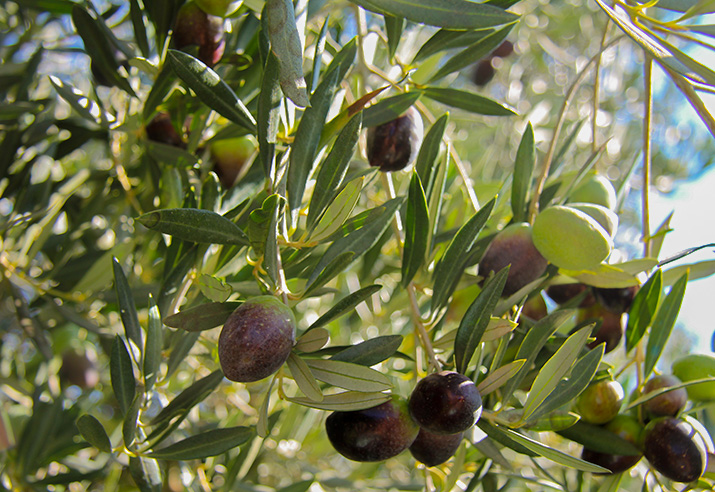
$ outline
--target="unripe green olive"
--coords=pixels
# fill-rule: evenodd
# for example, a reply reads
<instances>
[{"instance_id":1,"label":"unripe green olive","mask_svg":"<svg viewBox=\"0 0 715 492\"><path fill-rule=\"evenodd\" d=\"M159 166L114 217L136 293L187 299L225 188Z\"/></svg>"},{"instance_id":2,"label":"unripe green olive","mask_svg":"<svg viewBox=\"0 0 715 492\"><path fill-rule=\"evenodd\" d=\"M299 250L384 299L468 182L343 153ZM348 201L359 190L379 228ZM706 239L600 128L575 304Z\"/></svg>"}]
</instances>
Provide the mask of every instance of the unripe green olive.
<instances>
[{"instance_id":1,"label":"unripe green olive","mask_svg":"<svg viewBox=\"0 0 715 492\"><path fill-rule=\"evenodd\" d=\"M583 391L577 400L576 409L583 421L593 424L603 424L610 421L618 414L624 399L625 395L623 388L620 383L616 381L603 380L592 384Z\"/></svg>"}]
</instances>

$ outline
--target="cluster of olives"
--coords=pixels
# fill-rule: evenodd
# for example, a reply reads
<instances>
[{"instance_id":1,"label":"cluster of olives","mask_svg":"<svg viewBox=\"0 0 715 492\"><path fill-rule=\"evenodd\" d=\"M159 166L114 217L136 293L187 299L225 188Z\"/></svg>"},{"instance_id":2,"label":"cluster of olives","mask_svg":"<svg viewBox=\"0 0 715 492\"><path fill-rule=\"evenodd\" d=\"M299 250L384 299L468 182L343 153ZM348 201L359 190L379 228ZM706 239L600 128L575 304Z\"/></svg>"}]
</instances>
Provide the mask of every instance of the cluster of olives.
<instances>
[{"instance_id":1,"label":"cluster of olives","mask_svg":"<svg viewBox=\"0 0 715 492\"><path fill-rule=\"evenodd\" d=\"M605 432L611 432L632 444L640 452L622 455L593 450L585 446L582 451L582 459L606 468L612 473L620 473L634 466L645 456L652 468L671 480L678 482L692 482L701 477L705 471L708 452L712 452L713 446L709 435L702 425L693 418L682 414L688 401L688 394L684 388L676 388L682 381L673 375L657 375L648 380L640 391L633 391L632 399L662 389L675 388L645 401L629 414L619 413L625 396L622 386L615 380L602 380L591 384L578 398L575 408L584 422L602 426Z\"/></svg>"},{"instance_id":2,"label":"cluster of olives","mask_svg":"<svg viewBox=\"0 0 715 492\"><path fill-rule=\"evenodd\" d=\"M394 395L386 402L371 408L352 411L336 411L326 418L327 436L336 450L345 457L357 461L381 461L397 455L408 448L415 458L429 466L437 465L449 459L458 448L465 433L481 416L482 402L478 389L472 380L457 372L443 371L429 375L418 382L408 400ZM259 296L244 302L230 315L223 327L218 340L218 357L225 377L231 381L247 383L265 378L276 372L287 360L295 342L295 318L290 308L272 296Z\"/></svg>"},{"instance_id":3,"label":"cluster of olives","mask_svg":"<svg viewBox=\"0 0 715 492\"><path fill-rule=\"evenodd\" d=\"M408 448L414 458L428 466L435 466L446 461L456 452L466 432L481 417L482 405L481 397L473 381L465 376L453 371L444 371L431 374L419 381L413 390L408 401L398 396L392 396L391 400L375 407L363 410L333 412L326 420L327 436L336 450L348 459L364 462L381 461L396 456Z\"/></svg>"}]
</instances>

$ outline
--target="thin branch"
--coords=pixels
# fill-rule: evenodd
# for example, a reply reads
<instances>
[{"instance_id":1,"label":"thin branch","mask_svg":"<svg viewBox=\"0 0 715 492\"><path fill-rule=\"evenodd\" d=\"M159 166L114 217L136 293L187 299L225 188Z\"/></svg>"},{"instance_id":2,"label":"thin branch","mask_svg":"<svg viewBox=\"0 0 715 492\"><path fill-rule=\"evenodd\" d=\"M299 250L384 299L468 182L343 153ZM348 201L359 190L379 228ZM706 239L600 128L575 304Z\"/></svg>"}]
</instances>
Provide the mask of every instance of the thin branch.
<instances>
[{"instance_id":1,"label":"thin branch","mask_svg":"<svg viewBox=\"0 0 715 492\"><path fill-rule=\"evenodd\" d=\"M644 258L650 257L650 216L649 212L651 171L652 155L651 145L652 121L652 95L652 69L653 65L651 56L645 53L645 71L644 75L645 91L645 101L643 129L643 167L642 176L643 180L642 199L642 236L644 245Z\"/></svg>"}]
</instances>

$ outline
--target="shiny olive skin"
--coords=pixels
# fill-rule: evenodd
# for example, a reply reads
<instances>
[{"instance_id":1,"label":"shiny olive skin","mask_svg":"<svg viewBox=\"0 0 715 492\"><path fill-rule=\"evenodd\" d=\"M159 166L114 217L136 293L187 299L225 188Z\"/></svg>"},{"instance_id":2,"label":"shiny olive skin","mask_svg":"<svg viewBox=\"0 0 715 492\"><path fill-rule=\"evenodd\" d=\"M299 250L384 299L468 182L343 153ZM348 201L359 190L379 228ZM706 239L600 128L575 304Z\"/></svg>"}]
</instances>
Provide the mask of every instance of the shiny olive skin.
<instances>
[{"instance_id":1,"label":"shiny olive skin","mask_svg":"<svg viewBox=\"0 0 715 492\"><path fill-rule=\"evenodd\" d=\"M507 297L515 293L520 289L537 279L544 274L548 265L547 261L534 246L531 236L531 226L527 223L516 223L508 226L497 234L490 244L479 263L479 275L485 278L492 274L498 272L510 264L510 270L501 296Z\"/></svg>"},{"instance_id":2,"label":"shiny olive skin","mask_svg":"<svg viewBox=\"0 0 715 492\"><path fill-rule=\"evenodd\" d=\"M628 311L639 288L640 287L634 286L623 288L593 288L593 294L597 302L610 312L621 314Z\"/></svg>"},{"instance_id":3,"label":"shiny olive skin","mask_svg":"<svg viewBox=\"0 0 715 492\"><path fill-rule=\"evenodd\" d=\"M244 302L231 314L225 323L220 334L218 344L218 352L220 364L226 378L236 382L254 382L269 376L277 371L288 358L295 341L295 318L290 308L272 296L258 296Z\"/></svg>"},{"instance_id":4,"label":"shiny olive skin","mask_svg":"<svg viewBox=\"0 0 715 492\"><path fill-rule=\"evenodd\" d=\"M369 128L367 135L367 155L370 166L377 167L384 172L392 172L404 169L413 163L417 156L423 137L423 123L418 111L414 107L410 107L404 114L393 120L383 124Z\"/></svg>"},{"instance_id":5,"label":"shiny olive skin","mask_svg":"<svg viewBox=\"0 0 715 492\"><path fill-rule=\"evenodd\" d=\"M146 125L145 129L147 137L149 140L180 148L184 148L185 144L172 122L169 114L165 112L160 112Z\"/></svg>"},{"instance_id":6,"label":"shiny olive skin","mask_svg":"<svg viewBox=\"0 0 715 492\"><path fill-rule=\"evenodd\" d=\"M708 444L697 428L688 421L672 417L663 417L651 421L644 430L643 448L645 456L653 468L671 480L685 483L694 481L701 477L705 470L707 460Z\"/></svg>"},{"instance_id":7,"label":"shiny olive skin","mask_svg":"<svg viewBox=\"0 0 715 492\"><path fill-rule=\"evenodd\" d=\"M596 464L610 470L611 473L620 473L632 467L639 462L643 455L642 453L635 455L621 455L594 451L587 448L583 448L581 456L583 460ZM628 415L620 414L605 425L604 428L635 445L638 446L643 426L634 418Z\"/></svg>"},{"instance_id":8,"label":"shiny olive skin","mask_svg":"<svg viewBox=\"0 0 715 492\"><path fill-rule=\"evenodd\" d=\"M409 401L409 410L412 417L421 427L437 434L453 434L465 431L471 427L481 416L482 408L481 396L474 382L465 376L453 371L444 371L431 374L419 381L411 393Z\"/></svg>"},{"instance_id":9,"label":"shiny olive skin","mask_svg":"<svg viewBox=\"0 0 715 492\"><path fill-rule=\"evenodd\" d=\"M421 428L416 439L408 449L414 458L429 467L435 466L444 463L452 457L459 447L464 436L462 432L454 434L437 434Z\"/></svg>"},{"instance_id":10,"label":"shiny olive skin","mask_svg":"<svg viewBox=\"0 0 715 492\"><path fill-rule=\"evenodd\" d=\"M352 411L337 411L328 416L325 423L328 439L336 450L345 457L351 460L361 462L371 462L382 461L398 455L412 444L418 435L419 427L410 417L407 408L407 403L402 397L392 396L390 400L377 406L368 409Z\"/></svg>"},{"instance_id":11,"label":"shiny olive skin","mask_svg":"<svg viewBox=\"0 0 715 492\"><path fill-rule=\"evenodd\" d=\"M546 292L547 296L557 304L562 305L579 295L586 292L585 296L579 304L578 308L586 308L592 306L595 302L590 286L580 283L570 283L568 284L557 284L547 287Z\"/></svg>"},{"instance_id":12,"label":"shiny olive skin","mask_svg":"<svg viewBox=\"0 0 715 492\"><path fill-rule=\"evenodd\" d=\"M220 17L208 14L192 1L188 1L179 10L172 38L175 47L180 50L194 45L198 46L198 58L209 67L213 67L222 57L225 49L224 20Z\"/></svg>"},{"instance_id":13,"label":"shiny olive skin","mask_svg":"<svg viewBox=\"0 0 715 492\"><path fill-rule=\"evenodd\" d=\"M677 416L687 403L688 399L688 395L685 388L680 388L657 396L647 401L643 405L644 409L651 415L656 417L667 416ZM681 381L676 377L672 375L658 375L650 379L644 386L641 392L642 395L664 388L672 387L681 384Z\"/></svg>"},{"instance_id":14,"label":"shiny olive skin","mask_svg":"<svg viewBox=\"0 0 715 492\"><path fill-rule=\"evenodd\" d=\"M625 331L625 320L622 314L617 314L607 310L598 304L596 304L586 309L580 309L577 318L577 322L592 321L600 321L600 326L591 335L596 339L587 345L590 348L594 348L601 343L605 343L605 353L609 353L618 347Z\"/></svg>"},{"instance_id":15,"label":"shiny olive skin","mask_svg":"<svg viewBox=\"0 0 715 492\"><path fill-rule=\"evenodd\" d=\"M595 424L603 424L613 419L618 413L625 397L624 389L618 381L601 380L588 386L579 396L576 403L576 409L584 422Z\"/></svg>"}]
</instances>

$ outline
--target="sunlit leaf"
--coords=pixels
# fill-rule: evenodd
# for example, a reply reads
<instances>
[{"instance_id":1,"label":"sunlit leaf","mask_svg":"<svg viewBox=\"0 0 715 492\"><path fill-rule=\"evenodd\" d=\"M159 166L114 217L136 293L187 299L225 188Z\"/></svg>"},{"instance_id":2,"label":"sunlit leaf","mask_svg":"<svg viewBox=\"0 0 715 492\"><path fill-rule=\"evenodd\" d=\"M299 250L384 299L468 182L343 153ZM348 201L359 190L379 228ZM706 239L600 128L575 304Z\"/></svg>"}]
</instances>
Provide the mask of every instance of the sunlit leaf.
<instances>
[{"instance_id":1,"label":"sunlit leaf","mask_svg":"<svg viewBox=\"0 0 715 492\"><path fill-rule=\"evenodd\" d=\"M350 390L365 392L370 392L383 391L391 388L391 384L388 378L378 371L362 365L335 360L313 359L305 359L306 363L311 370L316 379L323 381L329 384Z\"/></svg>"},{"instance_id":2,"label":"sunlit leaf","mask_svg":"<svg viewBox=\"0 0 715 492\"><path fill-rule=\"evenodd\" d=\"M625 333L626 345L626 353L630 352L638 343L642 339L654 316L660 300L662 288L662 273L659 268L639 290L634 298L629 311L627 326Z\"/></svg>"},{"instance_id":3,"label":"sunlit leaf","mask_svg":"<svg viewBox=\"0 0 715 492\"><path fill-rule=\"evenodd\" d=\"M215 429L196 435L186 438L167 447L150 452L146 456L151 458L173 460L183 460L201 459L222 454L242 444L254 435L254 431L251 427L236 427Z\"/></svg>"},{"instance_id":4,"label":"sunlit leaf","mask_svg":"<svg viewBox=\"0 0 715 492\"><path fill-rule=\"evenodd\" d=\"M688 271L686 271L674 285L668 295L666 296L658 310L653 321L646 349L644 371L644 376L649 375L654 368L664 349L676 322L685 293L685 289L688 281Z\"/></svg>"},{"instance_id":5,"label":"sunlit leaf","mask_svg":"<svg viewBox=\"0 0 715 492\"><path fill-rule=\"evenodd\" d=\"M268 35L271 43L271 49L275 54L279 62L280 72L279 81L284 94L297 106L304 107L309 104L306 84L303 74L302 66L303 56L301 49L301 41L296 22L293 3L289 0L266 0L265 10L267 14Z\"/></svg>"},{"instance_id":6,"label":"sunlit leaf","mask_svg":"<svg viewBox=\"0 0 715 492\"><path fill-rule=\"evenodd\" d=\"M517 373L524 364L525 360L522 359L511 362L488 374L486 378L479 383L478 389L482 397L494 391L502 386L513 376Z\"/></svg>"},{"instance_id":7,"label":"sunlit leaf","mask_svg":"<svg viewBox=\"0 0 715 492\"><path fill-rule=\"evenodd\" d=\"M288 367L295 382L306 397L314 401L318 402L322 401L324 397L316 380L310 368L303 359L291 352L287 361Z\"/></svg>"},{"instance_id":8,"label":"sunlit leaf","mask_svg":"<svg viewBox=\"0 0 715 492\"><path fill-rule=\"evenodd\" d=\"M171 235L183 240L202 243L245 245L249 244L246 234L234 223L228 219L212 211L188 208L177 208L157 210L146 213L135 219L146 227L162 233Z\"/></svg>"},{"instance_id":9,"label":"sunlit leaf","mask_svg":"<svg viewBox=\"0 0 715 492\"><path fill-rule=\"evenodd\" d=\"M299 397L287 398L288 401L309 407L323 410L346 411L360 410L374 407L387 401L391 398L389 394L380 392L366 392L349 391L336 394L325 395L322 401L318 402L305 398Z\"/></svg>"},{"instance_id":10,"label":"sunlit leaf","mask_svg":"<svg viewBox=\"0 0 715 492\"><path fill-rule=\"evenodd\" d=\"M403 338L401 335L388 335L369 339L365 341L342 350L331 357L331 360L338 361L348 362L365 366L371 366L380 363L395 354L402 342Z\"/></svg>"},{"instance_id":11,"label":"sunlit leaf","mask_svg":"<svg viewBox=\"0 0 715 492\"><path fill-rule=\"evenodd\" d=\"M423 264L427 249L427 242L429 234L429 218L424 191L418 173L413 173L408 194L407 208L404 220L405 238L401 268L402 279L401 284L406 287Z\"/></svg>"}]
</instances>

